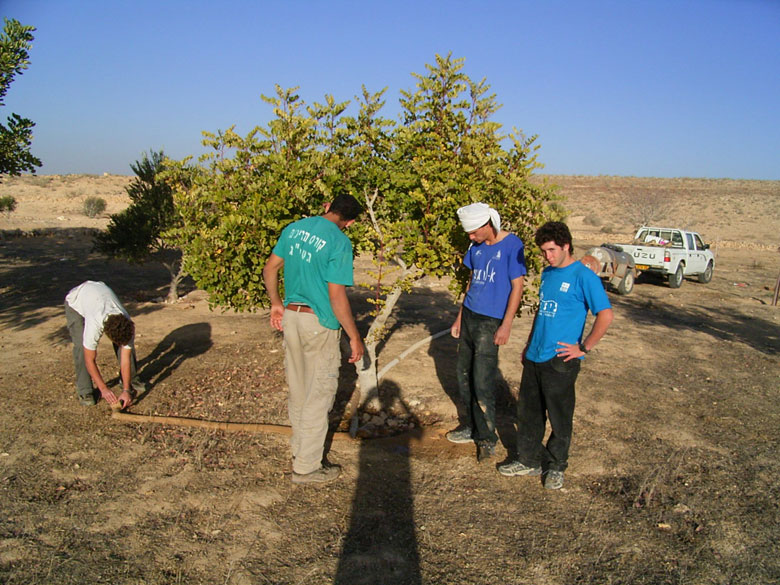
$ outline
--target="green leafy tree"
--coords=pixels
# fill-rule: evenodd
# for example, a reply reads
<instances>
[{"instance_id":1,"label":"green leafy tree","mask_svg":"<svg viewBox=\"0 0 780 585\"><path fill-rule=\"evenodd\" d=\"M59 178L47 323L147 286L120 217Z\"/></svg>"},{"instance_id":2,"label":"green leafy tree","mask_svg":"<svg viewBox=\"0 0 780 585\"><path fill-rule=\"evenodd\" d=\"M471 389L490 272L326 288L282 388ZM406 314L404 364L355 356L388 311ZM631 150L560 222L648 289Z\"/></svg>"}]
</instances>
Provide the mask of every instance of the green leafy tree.
<instances>
[{"instance_id":1,"label":"green leafy tree","mask_svg":"<svg viewBox=\"0 0 780 585\"><path fill-rule=\"evenodd\" d=\"M41 161L31 154L32 128L36 125L30 120L13 113L7 117L7 124L0 123L0 176L4 174L17 176L24 172L35 172L35 167L41 166ZM0 33L0 106L4 106L4 99L14 78L29 66L28 52L34 37L32 33L35 27L22 25L17 20L5 18L2 35Z\"/></svg>"},{"instance_id":2,"label":"green leafy tree","mask_svg":"<svg viewBox=\"0 0 780 585\"><path fill-rule=\"evenodd\" d=\"M256 127L243 138L231 128L216 134L205 132L203 144L211 150L199 159L199 165L190 165L190 158L171 165L166 177L174 189L177 206L182 216L182 223L168 232L168 236L184 251L184 267L199 286L209 291L211 304L241 310L252 310L268 304L261 273L277 237L285 225L302 217L321 213L323 204L331 199L332 187L338 166L331 151L324 146L342 132L334 125L346 106L327 97L326 103L307 108L294 89L277 88L275 97L262 96L263 100L272 106L275 117L266 128Z\"/></svg>"},{"instance_id":3,"label":"green leafy tree","mask_svg":"<svg viewBox=\"0 0 780 585\"><path fill-rule=\"evenodd\" d=\"M174 204L172 187L160 178L165 168L165 160L164 151L150 151L149 154L144 153L142 159L130 165L136 176L126 189L131 201L130 205L122 211L112 215L107 229L97 234L94 239L95 248L102 253L115 258L121 258L130 262L141 263L158 258L168 270L171 277L167 298L168 303L178 300L178 287L186 274L182 267L180 250L163 235L166 231L174 228L179 222L179 214Z\"/></svg>"},{"instance_id":4,"label":"green leafy tree","mask_svg":"<svg viewBox=\"0 0 780 585\"><path fill-rule=\"evenodd\" d=\"M469 242L456 217L458 207L477 201L488 203L499 211L506 226L527 242L533 242L533 231L543 220L560 217L552 204L556 198L551 188L532 184L529 180L533 171L541 167L536 158L535 136L527 140L518 131L505 136L500 133L501 126L490 118L500 108L485 81L475 82L462 72L464 59L436 56L436 64L428 65L426 75L414 75L417 81L414 91L402 91L402 124L386 135L387 121L374 116L377 103L366 100L361 115L364 121L358 124L355 158L362 163L351 180L353 186L364 194L371 226L362 245L371 253L374 266L372 287L375 318L366 337L366 347L373 367L358 372L363 402L373 396L378 380L376 369L376 348L385 333L385 325L399 297L424 276L452 276L451 289L458 297L465 288L467 273L458 268ZM540 258L530 245L527 261L530 271L540 271Z\"/></svg>"},{"instance_id":5,"label":"green leafy tree","mask_svg":"<svg viewBox=\"0 0 780 585\"><path fill-rule=\"evenodd\" d=\"M372 290L373 319L366 337L370 366L358 370L362 404L374 400L378 384L376 347L386 332L386 323L400 296L424 276L454 276L451 289L459 296L465 287L466 274L458 268L469 242L457 219L456 208L479 200L499 210L507 227L531 243L534 229L547 218L559 218L553 188L529 182L533 171L541 167L536 158L535 137L527 139L517 130L504 136L492 118L499 106L484 80L476 83L463 73L463 60L448 55L427 66L427 74L416 76L416 89L401 94L402 115L398 122L381 117L385 90L373 94L364 88L356 101L358 113L347 115L347 105L327 96L324 103L306 107L293 90L278 89L276 98L262 98L274 107L275 120L241 138L231 129L217 135L204 133L212 152L193 165L185 158L168 172L185 219L176 232L188 270L198 284L210 292L213 304L248 311L267 304L260 271L283 226L303 216L321 213L321 205L342 189L352 193L365 204L367 220L354 224L348 233L358 251L368 253L374 262L369 282L363 284ZM540 269L539 255L530 244L527 262L530 270Z\"/></svg>"}]
</instances>

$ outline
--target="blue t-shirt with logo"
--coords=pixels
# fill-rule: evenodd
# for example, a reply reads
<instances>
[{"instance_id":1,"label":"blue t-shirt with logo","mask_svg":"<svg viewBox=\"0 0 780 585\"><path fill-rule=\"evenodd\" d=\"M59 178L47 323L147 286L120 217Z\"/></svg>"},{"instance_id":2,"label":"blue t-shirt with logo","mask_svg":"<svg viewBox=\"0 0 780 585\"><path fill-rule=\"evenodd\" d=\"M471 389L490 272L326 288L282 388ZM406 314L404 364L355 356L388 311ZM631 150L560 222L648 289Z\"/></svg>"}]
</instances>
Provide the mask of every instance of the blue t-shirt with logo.
<instances>
[{"instance_id":1,"label":"blue t-shirt with logo","mask_svg":"<svg viewBox=\"0 0 780 585\"><path fill-rule=\"evenodd\" d=\"M272 252L284 260L284 283L285 293L284 304L294 303L307 305L313 309L321 325L330 329L339 329L340 325L331 307L328 289L328 282L348 286L353 285L353 255L351 242L335 223L321 216L315 216L301 219L286 226Z\"/></svg>"},{"instance_id":2,"label":"blue t-shirt with logo","mask_svg":"<svg viewBox=\"0 0 780 585\"><path fill-rule=\"evenodd\" d=\"M539 363L547 361L555 357L559 342L574 344L581 342L588 310L594 315L611 306L600 278L589 268L578 260L563 268L547 267L542 271L540 293L540 305L534 324L533 333L526 354L528 360Z\"/></svg>"},{"instance_id":3,"label":"blue t-shirt with logo","mask_svg":"<svg viewBox=\"0 0 780 585\"><path fill-rule=\"evenodd\" d=\"M472 271L470 286L464 301L464 306L478 314L503 319L512 287L511 281L527 273L524 255L524 245L521 239L513 234L508 234L501 240L491 245L484 243L471 245L464 258L464 265Z\"/></svg>"}]
</instances>

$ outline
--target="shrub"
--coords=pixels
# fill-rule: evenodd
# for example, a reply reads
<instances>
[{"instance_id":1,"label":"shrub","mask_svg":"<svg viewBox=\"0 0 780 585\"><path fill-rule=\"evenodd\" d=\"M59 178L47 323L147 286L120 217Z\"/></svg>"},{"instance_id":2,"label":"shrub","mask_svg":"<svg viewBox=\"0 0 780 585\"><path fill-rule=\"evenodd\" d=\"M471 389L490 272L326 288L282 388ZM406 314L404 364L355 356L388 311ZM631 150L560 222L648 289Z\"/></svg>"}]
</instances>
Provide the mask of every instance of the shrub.
<instances>
[{"instance_id":1,"label":"shrub","mask_svg":"<svg viewBox=\"0 0 780 585\"><path fill-rule=\"evenodd\" d=\"M91 218L95 218L104 212L106 207L106 202L103 198L97 197L88 197L84 202L83 210L84 214Z\"/></svg>"},{"instance_id":2,"label":"shrub","mask_svg":"<svg viewBox=\"0 0 780 585\"><path fill-rule=\"evenodd\" d=\"M4 212L10 215L10 213L16 209L17 203L16 199L10 195L7 195L0 197L0 212Z\"/></svg>"},{"instance_id":3,"label":"shrub","mask_svg":"<svg viewBox=\"0 0 780 585\"><path fill-rule=\"evenodd\" d=\"M583 222L585 225L596 226L602 226L603 222L602 218L596 214L592 213L584 217Z\"/></svg>"},{"instance_id":4,"label":"shrub","mask_svg":"<svg viewBox=\"0 0 780 585\"><path fill-rule=\"evenodd\" d=\"M167 300L174 303L178 298L178 287L185 274L181 266L181 254L178 248L170 244L164 233L178 225L179 215L174 206L172 187L161 178L165 165L165 157L163 151L150 150L149 154L144 153L142 159L130 165L137 177L125 188L131 200L130 205L119 213L111 214L109 223L105 231L98 232L93 240L96 249L110 257L123 259L130 262L143 262L151 260L153 256L169 270L171 277Z\"/></svg>"}]
</instances>

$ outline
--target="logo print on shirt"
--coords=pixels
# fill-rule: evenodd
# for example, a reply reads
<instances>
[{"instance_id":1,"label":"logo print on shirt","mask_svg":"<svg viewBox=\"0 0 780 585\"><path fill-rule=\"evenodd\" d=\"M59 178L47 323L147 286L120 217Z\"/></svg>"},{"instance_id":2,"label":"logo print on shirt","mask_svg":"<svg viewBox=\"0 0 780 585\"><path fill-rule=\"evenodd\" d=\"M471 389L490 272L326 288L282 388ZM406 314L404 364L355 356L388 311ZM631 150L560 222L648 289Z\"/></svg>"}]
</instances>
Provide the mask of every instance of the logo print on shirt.
<instances>
[{"instance_id":1,"label":"logo print on shirt","mask_svg":"<svg viewBox=\"0 0 780 585\"><path fill-rule=\"evenodd\" d=\"M561 292L567 292L570 286L570 283L566 282L562 282L560 289Z\"/></svg>"},{"instance_id":2,"label":"logo print on shirt","mask_svg":"<svg viewBox=\"0 0 780 585\"><path fill-rule=\"evenodd\" d=\"M546 317L554 318L557 312L557 302L554 300L544 300L544 294L540 292L540 299L539 314Z\"/></svg>"},{"instance_id":3,"label":"logo print on shirt","mask_svg":"<svg viewBox=\"0 0 780 585\"><path fill-rule=\"evenodd\" d=\"M475 284L482 284L490 282L490 283L495 282L495 275L496 271L490 267L491 259L488 263L484 269L478 269L474 270L472 282Z\"/></svg>"},{"instance_id":4,"label":"logo print on shirt","mask_svg":"<svg viewBox=\"0 0 780 585\"><path fill-rule=\"evenodd\" d=\"M288 255L290 256L299 255L306 263L311 263L312 257L312 252L317 253L321 251L326 245L327 241L322 238L311 233L305 230L296 228L291 230L288 239L294 242L290 244Z\"/></svg>"},{"instance_id":5,"label":"logo print on shirt","mask_svg":"<svg viewBox=\"0 0 780 585\"><path fill-rule=\"evenodd\" d=\"M485 268L486 269L476 269L473 273L472 284L479 284L494 283L496 272L494 268L491 268L491 264L494 260L497 261L501 259L501 252L499 249L491 260L489 260ZM475 255L481 255L482 250L476 250Z\"/></svg>"},{"instance_id":6,"label":"logo print on shirt","mask_svg":"<svg viewBox=\"0 0 780 585\"><path fill-rule=\"evenodd\" d=\"M553 300L547 301L541 299L540 304L539 313L544 316L549 317L555 317L557 310L557 302Z\"/></svg>"}]
</instances>

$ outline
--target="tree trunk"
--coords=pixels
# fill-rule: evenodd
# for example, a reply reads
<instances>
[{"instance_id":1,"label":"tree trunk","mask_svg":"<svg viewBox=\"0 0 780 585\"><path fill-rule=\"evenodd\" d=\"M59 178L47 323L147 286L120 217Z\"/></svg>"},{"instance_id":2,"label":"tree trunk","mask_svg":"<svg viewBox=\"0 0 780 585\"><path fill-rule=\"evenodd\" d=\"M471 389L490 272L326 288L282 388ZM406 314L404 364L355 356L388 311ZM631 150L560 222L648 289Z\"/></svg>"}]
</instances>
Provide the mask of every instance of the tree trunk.
<instances>
[{"instance_id":1,"label":"tree trunk","mask_svg":"<svg viewBox=\"0 0 780 585\"><path fill-rule=\"evenodd\" d=\"M171 280L169 284L169 291L166 299L166 303L173 303L177 302L179 297L178 292L178 287L183 278L186 276L181 259L170 262L163 262L163 264L168 270L171 276Z\"/></svg>"},{"instance_id":2,"label":"tree trunk","mask_svg":"<svg viewBox=\"0 0 780 585\"><path fill-rule=\"evenodd\" d=\"M366 353L362 364L356 364L358 379L358 384L360 395L358 407L365 410L376 411L380 410L380 405L378 397L378 382L376 356L377 341L365 343Z\"/></svg>"},{"instance_id":3,"label":"tree trunk","mask_svg":"<svg viewBox=\"0 0 780 585\"><path fill-rule=\"evenodd\" d=\"M396 286L388 295L381 310L377 315L371 325L365 339L366 353L368 359L364 359L363 363L356 365L360 392L360 408L371 410L380 410L378 391L378 384L376 350L379 342L385 333L386 324L395 306L403 291L400 282L409 274L404 274L397 282Z\"/></svg>"}]
</instances>

